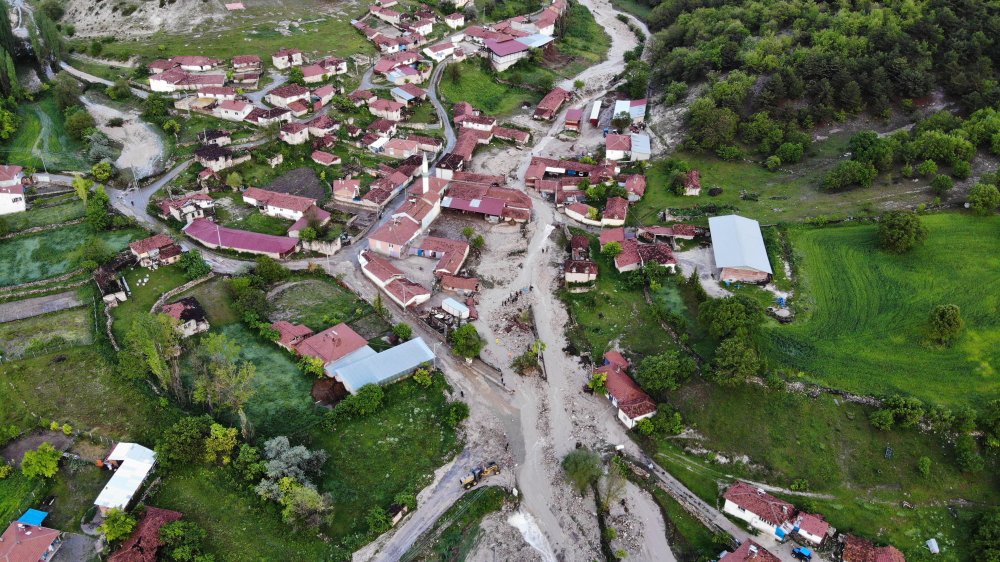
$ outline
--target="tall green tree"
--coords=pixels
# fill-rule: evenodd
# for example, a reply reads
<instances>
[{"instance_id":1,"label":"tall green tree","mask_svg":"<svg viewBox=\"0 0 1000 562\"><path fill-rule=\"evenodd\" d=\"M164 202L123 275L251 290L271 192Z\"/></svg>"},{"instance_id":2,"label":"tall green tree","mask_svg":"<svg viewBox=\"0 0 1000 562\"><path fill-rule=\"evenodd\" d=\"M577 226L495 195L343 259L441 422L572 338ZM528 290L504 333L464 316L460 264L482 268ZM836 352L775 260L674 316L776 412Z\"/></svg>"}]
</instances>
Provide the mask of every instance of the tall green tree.
<instances>
[{"instance_id":1,"label":"tall green tree","mask_svg":"<svg viewBox=\"0 0 1000 562\"><path fill-rule=\"evenodd\" d=\"M16 42L10 17L10 5L5 1L0 2L0 47L9 53L15 51Z\"/></svg>"},{"instance_id":2,"label":"tall green tree","mask_svg":"<svg viewBox=\"0 0 1000 562\"><path fill-rule=\"evenodd\" d=\"M898 254L905 253L924 242L928 235L928 230L922 223L919 216L912 211L896 210L885 214L881 219L877 233L878 242L881 247L887 251Z\"/></svg>"},{"instance_id":3,"label":"tall green tree","mask_svg":"<svg viewBox=\"0 0 1000 562\"><path fill-rule=\"evenodd\" d=\"M195 352L195 373L192 394L194 402L206 406L211 413L220 410L236 412L244 406L253 394L252 380L256 374L256 366L248 361L238 361L241 348L235 341L221 333L211 333L204 337Z\"/></svg>"},{"instance_id":4,"label":"tall green tree","mask_svg":"<svg viewBox=\"0 0 1000 562\"><path fill-rule=\"evenodd\" d=\"M133 378L152 375L162 389L173 393L178 399L185 398L181 381L175 359L178 353L179 338L175 328L175 321L167 315L160 314L156 315L139 315L133 321L126 334L124 341L124 351L135 358L135 361L127 364L138 371L129 373Z\"/></svg>"}]
</instances>

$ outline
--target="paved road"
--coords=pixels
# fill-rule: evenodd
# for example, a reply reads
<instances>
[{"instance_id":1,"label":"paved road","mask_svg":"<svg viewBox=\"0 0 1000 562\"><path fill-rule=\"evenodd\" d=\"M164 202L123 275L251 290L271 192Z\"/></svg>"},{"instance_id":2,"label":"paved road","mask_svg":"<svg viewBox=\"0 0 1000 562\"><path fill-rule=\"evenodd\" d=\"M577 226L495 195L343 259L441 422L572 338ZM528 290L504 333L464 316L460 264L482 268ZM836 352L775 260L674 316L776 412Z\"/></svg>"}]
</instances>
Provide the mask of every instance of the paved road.
<instances>
[{"instance_id":1,"label":"paved road","mask_svg":"<svg viewBox=\"0 0 1000 562\"><path fill-rule=\"evenodd\" d=\"M76 291L68 291L63 293L38 297L0 304L0 323L4 323L76 307L85 304L79 298Z\"/></svg>"},{"instance_id":2,"label":"paved road","mask_svg":"<svg viewBox=\"0 0 1000 562\"><path fill-rule=\"evenodd\" d=\"M286 75L273 69L268 72L272 80L266 87L257 91L251 93L245 94L245 97L251 101L255 106L263 106L263 98L273 90L283 85L287 82L288 78Z\"/></svg>"},{"instance_id":3,"label":"paved road","mask_svg":"<svg viewBox=\"0 0 1000 562\"><path fill-rule=\"evenodd\" d=\"M438 88L443 70L449 62L446 58L445 60L438 64L432 73L428 90L428 96L437 113L438 117L442 124L446 139L446 146L440 155L448 154L453 150L456 140L456 136L452 124L444 107L438 97Z\"/></svg>"}]
</instances>

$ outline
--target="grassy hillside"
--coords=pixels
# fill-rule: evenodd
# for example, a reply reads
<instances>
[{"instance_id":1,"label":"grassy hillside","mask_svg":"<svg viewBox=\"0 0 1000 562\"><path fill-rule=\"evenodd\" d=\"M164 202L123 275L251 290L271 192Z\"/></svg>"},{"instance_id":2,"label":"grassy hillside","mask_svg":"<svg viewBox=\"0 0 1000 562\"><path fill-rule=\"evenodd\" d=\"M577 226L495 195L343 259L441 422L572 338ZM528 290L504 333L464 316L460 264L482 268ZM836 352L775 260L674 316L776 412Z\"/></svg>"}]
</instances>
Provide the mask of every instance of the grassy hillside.
<instances>
[{"instance_id":1,"label":"grassy hillside","mask_svg":"<svg viewBox=\"0 0 1000 562\"><path fill-rule=\"evenodd\" d=\"M74 268L73 253L85 243L91 235L88 227L83 223L36 234L20 236L0 242L0 262L5 265L0 270L0 286L4 286L30 282L57 276L69 272ZM115 251L121 250L131 241L141 236L143 232L134 229L104 232L96 235Z\"/></svg>"},{"instance_id":2,"label":"grassy hillside","mask_svg":"<svg viewBox=\"0 0 1000 562\"><path fill-rule=\"evenodd\" d=\"M903 256L889 255L875 248L873 225L794 230L790 234L800 272L798 303L801 314L796 322L761 333L762 344L775 366L785 366L802 372L802 377L829 386L866 394L909 393L933 403L953 405L984 402L1000 395L996 377L1000 364L1000 294L993 283L1000 268L1000 217L975 218L959 214L942 214L922 217L931 234L926 244ZM950 349L929 344L926 330L931 309L937 304L958 303L966 324L965 332Z\"/></svg>"},{"instance_id":3,"label":"grassy hillside","mask_svg":"<svg viewBox=\"0 0 1000 562\"><path fill-rule=\"evenodd\" d=\"M54 171L75 170L87 168L87 163L83 157L83 145L78 141L71 139L65 130L63 114L59 110L52 96L45 96L36 102L21 104L18 108L19 125L15 136L3 146L6 163Z\"/></svg>"}]
</instances>

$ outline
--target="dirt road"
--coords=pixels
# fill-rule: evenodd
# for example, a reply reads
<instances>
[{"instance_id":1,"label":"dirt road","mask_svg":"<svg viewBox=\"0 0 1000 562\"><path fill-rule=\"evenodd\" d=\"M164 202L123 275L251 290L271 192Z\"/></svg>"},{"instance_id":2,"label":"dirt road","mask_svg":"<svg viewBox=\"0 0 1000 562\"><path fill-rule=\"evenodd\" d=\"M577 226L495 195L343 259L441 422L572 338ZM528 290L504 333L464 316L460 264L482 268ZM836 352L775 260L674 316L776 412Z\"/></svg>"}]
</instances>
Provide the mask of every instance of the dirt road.
<instances>
[{"instance_id":1,"label":"dirt road","mask_svg":"<svg viewBox=\"0 0 1000 562\"><path fill-rule=\"evenodd\" d=\"M76 307L84 305L75 291L67 291L67 292L0 304L0 323L4 323Z\"/></svg>"}]
</instances>

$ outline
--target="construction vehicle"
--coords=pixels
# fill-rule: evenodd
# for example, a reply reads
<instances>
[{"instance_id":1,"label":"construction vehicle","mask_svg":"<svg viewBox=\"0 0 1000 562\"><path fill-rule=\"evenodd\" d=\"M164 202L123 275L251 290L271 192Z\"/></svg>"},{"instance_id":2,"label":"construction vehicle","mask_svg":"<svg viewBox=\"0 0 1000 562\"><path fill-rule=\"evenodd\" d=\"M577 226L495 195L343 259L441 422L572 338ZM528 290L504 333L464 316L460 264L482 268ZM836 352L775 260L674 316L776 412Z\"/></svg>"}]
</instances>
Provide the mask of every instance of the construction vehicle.
<instances>
[{"instance_id":1,"label":"construction vehicle","mask_svg":"<svg viewBox=\"0 0 1000 562\"><path fill-rule=\"evenodd\" d=\"M475 486L486 477L500 473L500 468L497 462L492 461L483 466L474 468L466 475L459 480L464 489L468 490Z\"/></svg>"}]
</instances>

